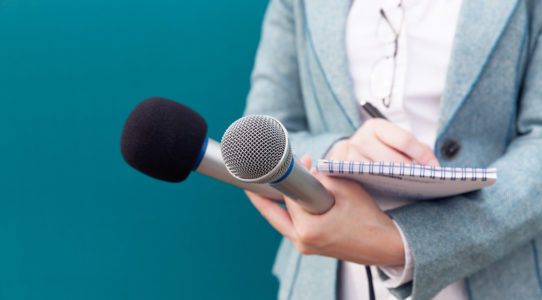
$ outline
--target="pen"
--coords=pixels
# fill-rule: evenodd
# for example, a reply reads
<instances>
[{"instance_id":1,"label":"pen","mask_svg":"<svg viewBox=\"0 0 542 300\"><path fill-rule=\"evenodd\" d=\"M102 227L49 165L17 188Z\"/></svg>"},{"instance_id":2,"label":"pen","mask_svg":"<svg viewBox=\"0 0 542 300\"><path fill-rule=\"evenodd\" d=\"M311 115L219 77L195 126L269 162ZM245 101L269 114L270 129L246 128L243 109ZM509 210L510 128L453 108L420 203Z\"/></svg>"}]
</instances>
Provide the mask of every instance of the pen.
<instances>
[{"instance_id":1,"label":"pen","mask_svg":"<svg viewBox=\"0 0 542 300\"><path fill-rule=\"evenodd\" d=\"M360 104L360 108L364 110L367 114L373 118L381 118L387 120L387 118L375 107L370 103L365 101L360 101L359 106Z\"/></svg>"}]
</instances>

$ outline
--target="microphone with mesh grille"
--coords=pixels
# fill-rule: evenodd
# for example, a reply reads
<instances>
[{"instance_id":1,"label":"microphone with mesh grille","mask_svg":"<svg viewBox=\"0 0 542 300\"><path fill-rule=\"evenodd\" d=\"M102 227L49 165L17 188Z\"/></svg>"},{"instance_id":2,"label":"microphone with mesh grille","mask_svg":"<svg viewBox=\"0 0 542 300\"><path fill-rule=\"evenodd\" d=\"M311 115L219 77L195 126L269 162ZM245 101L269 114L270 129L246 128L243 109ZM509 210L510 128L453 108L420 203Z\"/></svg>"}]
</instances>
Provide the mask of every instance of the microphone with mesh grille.
<instances>
[{"instance_id":1,"label":"microphone with mesh grille","mask_svg":"<svg viewBox=\"0 0 542 300\"><path fill-rule=\"evenodd\" d=\"M221 156L219 143L207 137L207 125L203 117L193 110L183 104L164 98L154 97L143 101L137 105L126 120L121 137L121 152L123 157L128 164L139 171L153 178L170 182L180 182L185 180L189 175L193 171L206 175L227 183L246 189L275 200L282 200L282 195L268 185L247 183L236 179L227 171Z\"/></svg>"},{"instance_id":2,"label":"microphone with mesh grille","mask_svg":"<svg viewBox=\"0 0 542 300\"><path fill-rule=\"evenodd\" d=\"M222 156L229 172L238 180L248 183L268 183L275 188L296 201L308 212L314 214L322 214L328 211L334 204L334 197L321 184L293 155L289 143L287 130L277 119L262 115L251 115L242 118L233 123L226 131L222 139L221 146Z\"/></svg>"}]
</instances>

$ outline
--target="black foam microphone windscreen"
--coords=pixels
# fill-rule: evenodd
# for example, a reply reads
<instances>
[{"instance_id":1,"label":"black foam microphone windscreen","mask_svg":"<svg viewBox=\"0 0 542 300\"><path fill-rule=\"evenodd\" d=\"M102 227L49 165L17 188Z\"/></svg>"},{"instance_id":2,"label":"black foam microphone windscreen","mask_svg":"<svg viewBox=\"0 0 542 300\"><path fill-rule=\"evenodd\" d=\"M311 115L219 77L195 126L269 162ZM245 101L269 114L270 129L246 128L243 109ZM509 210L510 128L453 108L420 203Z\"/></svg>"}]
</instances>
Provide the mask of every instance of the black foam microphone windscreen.
<instances>
[{"instance_id":1,"label":"black foam microphone windscreen","mask_svg":"<svg viewBox=\"0 0 542 300\"><path fill-rule=\"evenodd\" d=\"M133 110L125 123L121 136L121 153L127 163L143 173L155 178L171 182L180 182L187 178L197 161L206 137L207 125L204 119L197 113L183 104L163 98L155 97L143 101Z\"/></svg>"}]
</instances>

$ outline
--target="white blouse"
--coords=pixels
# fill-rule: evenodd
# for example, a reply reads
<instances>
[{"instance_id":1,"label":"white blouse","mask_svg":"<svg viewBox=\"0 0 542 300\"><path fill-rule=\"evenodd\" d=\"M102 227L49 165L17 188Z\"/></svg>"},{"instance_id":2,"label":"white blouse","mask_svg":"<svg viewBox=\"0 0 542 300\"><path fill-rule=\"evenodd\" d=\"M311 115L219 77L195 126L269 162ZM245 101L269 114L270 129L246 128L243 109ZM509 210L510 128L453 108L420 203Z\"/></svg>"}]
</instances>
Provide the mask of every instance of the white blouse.
<instances>
[{"instance_id":1,"label":"white blouse","mask_svg":"<svg viewBox=\"0 0 542 300\"><path fill-rule=\"evenodd\" d=\"M433 148L436 138L441 96L444 89L447 69L450 58L455 30L462 0L402 0L403 9L398 8L399 0L353 0L346 27L346 45L350 71L357 100L369 102L379 109L390 121L410 132L419 140ZM339 291L342 300L369 299L365 267L351 262L341 262L341 269ZM373 282L377 300L396 298L386 289L390 287L396 287L412 280L414 265L410 249L404 237L406 264L402 266L382 269L392 279L385 282L381 281L375 267L372 268ZM384 61L386 57L393 56L395 46L393 42L395 35L380 13L380 9L384 10L390 22L399 34L398 48L390 107L385 107L380 96L388 94L393 76L392 60ZM442 300L468 299L464 282L460 280L447 286L433 299ZM384 210L404 205L409 202L399 199L375 199Z\"/></svg>"}]
</instances>

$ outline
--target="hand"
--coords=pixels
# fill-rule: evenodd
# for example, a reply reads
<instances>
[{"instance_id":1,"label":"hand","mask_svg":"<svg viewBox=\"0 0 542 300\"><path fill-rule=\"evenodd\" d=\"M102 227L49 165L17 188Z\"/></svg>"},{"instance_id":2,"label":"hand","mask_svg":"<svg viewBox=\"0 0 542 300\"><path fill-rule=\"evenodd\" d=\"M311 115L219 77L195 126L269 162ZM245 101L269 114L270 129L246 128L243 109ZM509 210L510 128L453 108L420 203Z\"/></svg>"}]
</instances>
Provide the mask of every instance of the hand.
<instances>
[{"instance_id":1,"label":"hand","mask_svg":"<svg viewBox=\"0 0 542 300\"><path fill-rule=\"evenodd\" d=\"M438 166L439 163L429 146L420 142L411 134L394 124L384 119L374 118L366 121L350 138L336 142L326 158L334 160L359 161L380 161L402 163L410 163L414 162L420 164Z\"/></svg>"},{"instance_id":2,"label":"hand","mask_svg":"<svg viewBox=\"0 0 542 300\"><path fill-rule=\"evenodd\" d=\"M275 229L292 241L299 252L306 255L313 254L333 257L366 265L373 265L388 266L404 264L404 250L400 234L390 217L383 212L359 184L351 181L324 176L313 172L314 176L335 196L335 204L327 213L320 215L313 215L307 212L292 199L285 197L285 202L288 210L271 200L250 192L245 191L253 204ZM311 158L307 155L300 160L309 169L311 162Z\"/></svg>"}]
</instances>

